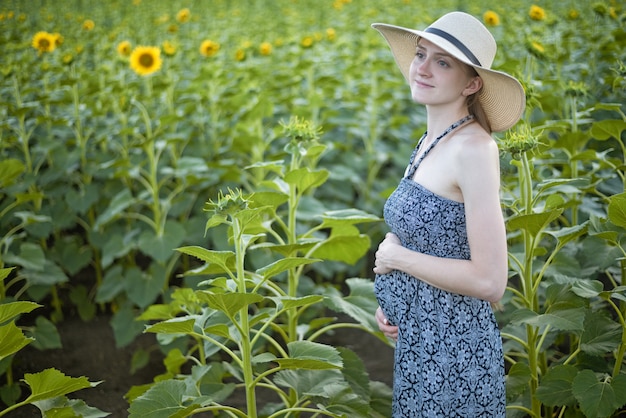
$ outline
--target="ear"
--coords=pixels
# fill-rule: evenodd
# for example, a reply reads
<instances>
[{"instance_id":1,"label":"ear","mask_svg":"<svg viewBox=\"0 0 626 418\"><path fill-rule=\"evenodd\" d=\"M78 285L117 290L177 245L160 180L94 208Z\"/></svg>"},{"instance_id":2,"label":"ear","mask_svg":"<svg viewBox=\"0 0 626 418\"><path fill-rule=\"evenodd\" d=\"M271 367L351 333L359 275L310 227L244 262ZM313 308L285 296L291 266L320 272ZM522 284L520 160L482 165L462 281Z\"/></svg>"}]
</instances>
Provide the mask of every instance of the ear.
<instances>
[{"instance_id":1,"label":"ear","mask_svg":"<svg viewBox=\"0 0 626 418\"><path fill-rule=\"evenodd\" d=\"M465 96L469 96L477 92L482 88L483 84L482 78L479 76L473 76L469 81L466 87L463 91L463 95Z\"/></svg>"}]
</instances>

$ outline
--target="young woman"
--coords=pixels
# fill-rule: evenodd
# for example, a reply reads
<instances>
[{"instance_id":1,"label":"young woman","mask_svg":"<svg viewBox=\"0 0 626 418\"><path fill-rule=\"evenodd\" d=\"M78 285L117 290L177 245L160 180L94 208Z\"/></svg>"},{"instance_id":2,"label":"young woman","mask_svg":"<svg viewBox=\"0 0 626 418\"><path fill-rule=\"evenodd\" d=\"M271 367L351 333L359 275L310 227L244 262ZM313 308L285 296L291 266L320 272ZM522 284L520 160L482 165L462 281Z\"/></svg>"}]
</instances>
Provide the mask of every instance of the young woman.
<instances>
[{"instance_id":1,"label":"young woman","mask_svg":"<svg viewBox=\"0 0 626 418\"><path fill-rule=\"evenodd\" d=\"M419 141L403 178L384 206L384 216L390 231L378 247L375 260L375 290L380 306L375 314L381 330L396 341L394 370L393 417L505 417L504 365L501 338L490 303L501 299L507 283L507 247L505 229L499 198L499 153L491 133L508 129L518 121L525 107L525 93L519 82L510 75L491 69L497 45L487 29L475 18L465 13L454 12L445 15L422 31L383 24L372 24L388 42L397 64L409 84L412 100L427 107L427 130Z\"/></svg>"}]
</instances>

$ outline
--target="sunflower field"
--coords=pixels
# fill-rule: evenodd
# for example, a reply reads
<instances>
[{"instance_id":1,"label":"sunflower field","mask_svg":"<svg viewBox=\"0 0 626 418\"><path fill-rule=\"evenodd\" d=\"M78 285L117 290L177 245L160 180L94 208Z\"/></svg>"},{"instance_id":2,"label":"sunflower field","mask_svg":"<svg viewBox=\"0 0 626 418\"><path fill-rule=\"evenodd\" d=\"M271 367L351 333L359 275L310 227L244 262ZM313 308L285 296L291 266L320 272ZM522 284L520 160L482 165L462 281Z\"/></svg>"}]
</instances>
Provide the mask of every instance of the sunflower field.
<instances>
[{"instance_id":1,"label":"sunflower field","mask_svg":"<svg viewBox=\"0 0 626 418\"><path fill-rule=\"evenodd\" d=\"M395 186L425 125L425 111L415 105L382 37L369 26L376 21L421 29L448 11L463 10L482 20L500 45L494 67L517 76L527 92L527 109L521 122L508 133L494 135L501 149L502 201L509 239L510 285L496 312L504 342L507 377L507 417L611 417L626 414L626 63L626 9L622 1L479 0L469 1L363 0L121 0L93 1L3 0L0 13L0 418L33 404L44 416L106 417L110 412L89 406L71 393L98 385L86 376L68 376L56 368L16 375L13 370L23 348L34 342L42 350L59 347L56 326L71 314L87 321L109 314L117 347L127 347L143 333L153 334L166 371L125 394L130 417L297 417L389 417L391 388L369 378L364 364L351 349L324 344L323 336L351 328L387 341L374 322L372 254L387 230L381 218L383 203ZM136 353L134 368L144 366L145 353Z\"/></svg>"}]
</instances>

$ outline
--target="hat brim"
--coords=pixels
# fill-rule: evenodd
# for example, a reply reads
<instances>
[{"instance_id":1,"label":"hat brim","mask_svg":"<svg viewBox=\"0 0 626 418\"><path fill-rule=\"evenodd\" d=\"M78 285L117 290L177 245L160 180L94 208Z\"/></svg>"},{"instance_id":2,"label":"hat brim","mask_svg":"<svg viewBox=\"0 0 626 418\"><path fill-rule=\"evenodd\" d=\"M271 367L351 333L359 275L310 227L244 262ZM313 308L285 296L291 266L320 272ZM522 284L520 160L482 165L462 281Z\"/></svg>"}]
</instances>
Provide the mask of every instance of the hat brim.
<instances>
[{"instance_id":1,"label":"hat brim","mask_svg":"<svg viewBox=\"0 0 626 418\"><path fill-rule=\"evenodd\" d=\"M497 132L507 130L517 123L521 117L525 107L525 92L518 80L506 73L475 65L454 45L448 41L436 35L430 33L382 23L375 23L371 26L380 32L388 43L397 64L406 81L409 82L409 69L415 55L418 42L420 38L426 39L444 50L458 60L474 68L483 80L483 87L479 93L479 101L490 123L492 131Z\"/></svg>"}]
</instances>

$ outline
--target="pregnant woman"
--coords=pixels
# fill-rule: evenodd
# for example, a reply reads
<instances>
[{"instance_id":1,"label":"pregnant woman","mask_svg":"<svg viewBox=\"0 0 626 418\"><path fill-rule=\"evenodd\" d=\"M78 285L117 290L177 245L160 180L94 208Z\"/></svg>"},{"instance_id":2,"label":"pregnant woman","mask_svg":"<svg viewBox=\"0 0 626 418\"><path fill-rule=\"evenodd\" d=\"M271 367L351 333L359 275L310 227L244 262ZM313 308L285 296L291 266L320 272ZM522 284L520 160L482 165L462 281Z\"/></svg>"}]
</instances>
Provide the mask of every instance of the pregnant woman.
<instances>
[{"instance_id":1,"label":"pregnant woman","mask_svg":"<svg viewBox=\"0 0 626 418\"><path fill-rule=\"evenodd\" d=\"M499 198L500 176L498 147L491 134L511 128L520 118L525 106L525 95L521 84L510 75L491 69L497 43L481 22L466 13L454 12L445 15L422 31L385 24L371 25L384 36L401 71L408 83L413 101L426 107L427 127L411 156L404 176L384 206L384 217L390 231L378 247L375 260L375 290L380 306L375 315L381 330L396 341L393 392L393 418L436 417L505 417L504 363L500 333L490 303L502 298L507 282L507 248L505 228Z\"/></svg>"}]
</instances>

